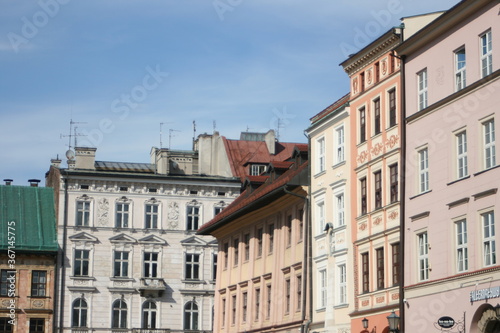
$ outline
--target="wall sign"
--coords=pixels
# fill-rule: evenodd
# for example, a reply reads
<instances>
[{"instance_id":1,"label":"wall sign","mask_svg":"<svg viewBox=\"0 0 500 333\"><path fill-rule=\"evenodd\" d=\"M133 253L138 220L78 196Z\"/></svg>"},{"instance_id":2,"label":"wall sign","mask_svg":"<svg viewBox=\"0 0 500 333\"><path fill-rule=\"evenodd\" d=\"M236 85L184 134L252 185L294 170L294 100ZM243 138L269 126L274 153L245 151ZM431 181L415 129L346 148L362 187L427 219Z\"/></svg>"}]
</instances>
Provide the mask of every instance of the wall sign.
<instances>
[{"instance_id":1,"label":"wall sign","mask_svg":"<svg viewBox=\"0 0 500 333\"><path fill-rule=\"evenodd\" d=\"M455 324L455 320L452 318L448 316L444 316L440 318L439 318L437 322L438 325L442 328L448 329L453 327Z\"/></svg>"},{"instance_id":2,"label":"wall sign","mask_svg":"<svg viewBox=\"0 0 500 333\"><path fill-rule=\"evenodd\" d=\"M499 298L500 296L500 286L488 288L472 291L470 293L470 299L471 303L477 301L494 298Z\"/></svg>"}]
</instances>

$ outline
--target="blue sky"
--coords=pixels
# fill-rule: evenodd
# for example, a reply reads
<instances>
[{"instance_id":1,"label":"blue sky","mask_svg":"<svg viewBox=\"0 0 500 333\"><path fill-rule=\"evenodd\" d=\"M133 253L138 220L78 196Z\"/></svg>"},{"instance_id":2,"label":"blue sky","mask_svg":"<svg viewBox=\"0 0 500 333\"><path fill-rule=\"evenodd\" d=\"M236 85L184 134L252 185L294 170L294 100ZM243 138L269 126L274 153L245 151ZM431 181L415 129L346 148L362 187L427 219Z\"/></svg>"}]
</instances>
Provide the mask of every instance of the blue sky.
<instances>
[{"instance_id":1,"label":"blue sky","mask_svg":"<svg viewBox=\"0 0 500 333\"><path fill-rule=\"evenodd\" d=\"M22 1L0 0L0 146L0 180L13 177L15 185L26 185L29 178L43 179L52 158L63 158L68 146L68 136L71 118L76 123L78 144L97 147L97 160L114 161L149 162L150 147L160 145L160 123L162 123L162 145L174 149L191 149L194 120L198 134L213 132L214 128L227 138L238 139L241 131L265 131L279 128L280 141L307 142L303 132L309 126L309 119L347 92L349 88L347 76L339 65L347 56L392 27L398 25L401 17L447 9L456 4L457 0L309 0L208 0L204 1L144 0L140 1L120 0L95 1L57 0Z\"/></svg>"}]
</instances>

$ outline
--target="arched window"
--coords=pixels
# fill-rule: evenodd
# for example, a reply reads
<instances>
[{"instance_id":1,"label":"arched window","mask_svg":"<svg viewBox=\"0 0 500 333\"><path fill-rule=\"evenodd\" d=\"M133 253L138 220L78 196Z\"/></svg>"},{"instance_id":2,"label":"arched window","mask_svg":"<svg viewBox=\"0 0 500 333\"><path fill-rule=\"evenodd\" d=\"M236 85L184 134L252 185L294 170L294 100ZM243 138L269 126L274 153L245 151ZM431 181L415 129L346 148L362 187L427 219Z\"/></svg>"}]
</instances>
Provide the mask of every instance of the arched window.
<instances>
[{"instance_id":1,"label":"arched window","mask_svg":"<svg viewBox=\"0 0 500 333\"><path fill-rule=\"evenodd\" d=\"M198 328L198 307L194 301L187 302L184 308L184 329L193 330L197 330Z\"/></svg>"},{"instance_id":2,"label":"arched window","mask_svg":"<svg viewBox=\"0 0 500 333\"><path fill-rule=\"evenodd\" d=\"M112 306L112 328L126 328L127 326L127 306L125 302L123 300L119 299L114 302Z\"/></svg>"},{"instance_id":3,"label":"arched window","mask_svg":"<svg viewBox=\"0 0 500 333\"><path fill-rule=\"evenodd\" d=\"M78 298L73 302L72 309L72 327L87 327L87 315L88 309L86 301L82 298Z\"/></svg>"},{"instance_id":4,"label":"arched window","mask_svg":"<svg viewBox=\"0 0 500 333\"><path fill-rule=\"evenodd\" d=\"M142 312L142 328L151 329L155 329L156 327L157 308L155 303L151 301L147 301L143 303Z\"/></svg>"}]
</instances>

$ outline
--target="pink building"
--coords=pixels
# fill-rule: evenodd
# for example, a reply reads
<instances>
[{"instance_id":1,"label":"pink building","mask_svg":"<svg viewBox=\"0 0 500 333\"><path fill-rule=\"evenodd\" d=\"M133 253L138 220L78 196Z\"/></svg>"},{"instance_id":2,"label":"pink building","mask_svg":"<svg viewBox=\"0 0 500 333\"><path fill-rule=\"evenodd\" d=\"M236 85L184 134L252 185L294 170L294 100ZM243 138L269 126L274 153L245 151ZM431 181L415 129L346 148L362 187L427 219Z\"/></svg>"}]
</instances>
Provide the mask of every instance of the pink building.
<instances>
[{"instance_id":1,"label":"pink building","mask_svg":"<svg viewBox=\"0 0 500 333\"><path fill-rule=\"evenodd\" d=\"M405 332L438 332L442 329L457 332L500 332L500 320L493 309L500 301L500 260L496 255L499 239L497 230L500 201L500 169L496 160L495 130L500 114L500 6L498 1L482 0L463 0L396 48L404 63L403 79L405 84L406 142L402 157L405 162L405 217L401 242L404 246L404 306L402 327Z\"/></svg>"}]
</instances>

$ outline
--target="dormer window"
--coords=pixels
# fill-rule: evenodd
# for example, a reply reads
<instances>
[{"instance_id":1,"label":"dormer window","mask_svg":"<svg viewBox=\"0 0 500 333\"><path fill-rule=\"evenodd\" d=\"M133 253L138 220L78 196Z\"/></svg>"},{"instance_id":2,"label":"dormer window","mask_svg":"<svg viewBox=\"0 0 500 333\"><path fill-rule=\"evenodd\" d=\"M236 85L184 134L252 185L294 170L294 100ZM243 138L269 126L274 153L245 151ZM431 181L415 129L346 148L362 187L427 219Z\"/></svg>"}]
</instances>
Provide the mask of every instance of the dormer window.
<instances>
[{"instance_id":1,"label":"dormer window","mask_svg":"<svg viewBox=\"0 0 500 333\"><path fill-rule=\"evenodd\" d=\"M254 164L250 166L250 175L252 176L256 176L260 175L265 172L266 172L266 165L264 164Z\"/></svg>"}]
</instances>

